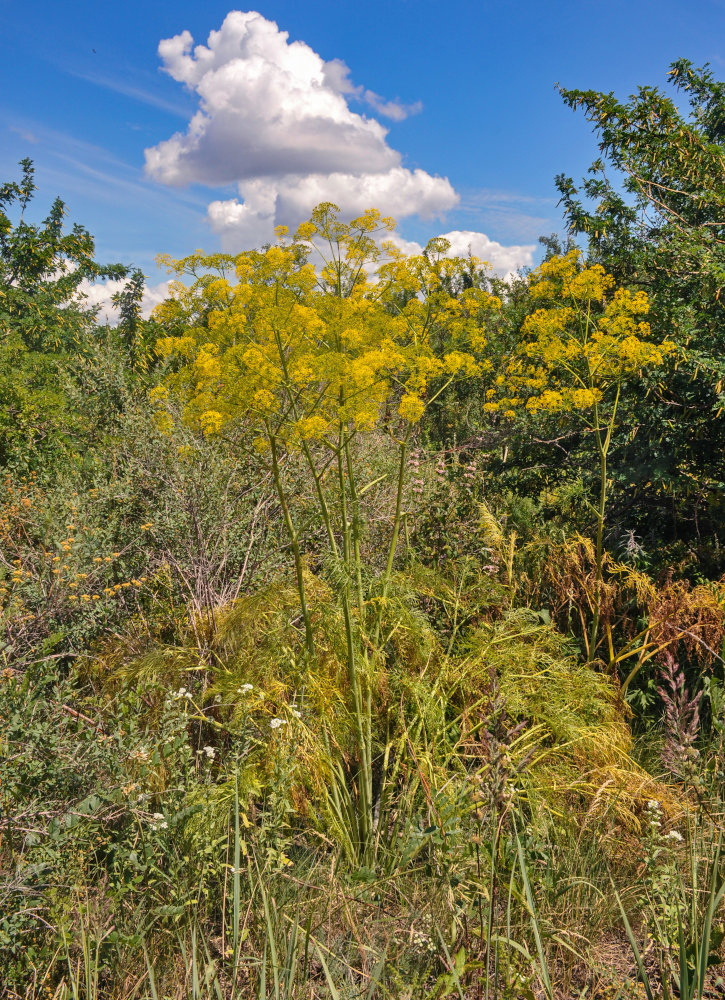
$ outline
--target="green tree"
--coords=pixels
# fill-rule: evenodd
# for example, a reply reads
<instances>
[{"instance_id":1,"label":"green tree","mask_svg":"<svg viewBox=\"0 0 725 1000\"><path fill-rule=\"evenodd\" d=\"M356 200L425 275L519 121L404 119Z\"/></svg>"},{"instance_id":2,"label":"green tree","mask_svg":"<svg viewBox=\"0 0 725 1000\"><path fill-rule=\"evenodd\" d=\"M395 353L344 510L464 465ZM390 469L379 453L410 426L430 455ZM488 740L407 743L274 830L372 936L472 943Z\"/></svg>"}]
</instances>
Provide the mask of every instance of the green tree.
<instances>
[{"instance_id":1,"label":"green tree","mask_svg":"<svg viewBox=\"0 0 725 1000\"><path fill-rule=\"evenodd\" d=\"M86 229L76 223L69 232L64 230L65 204L57 197L45 219L39 224L29 222L25 216L36 189L32 161L23 159L21 180L0 185L0 465L24 469L34 468L55 449L65 450L73 431L73 418L66 413L65 385L74 359L82 352L94 325L94 313L84 307L78 293L82 280L125 277L128 269L121 265L101 266L94 260L95 242Z\"/></svg>"}]
</instances>

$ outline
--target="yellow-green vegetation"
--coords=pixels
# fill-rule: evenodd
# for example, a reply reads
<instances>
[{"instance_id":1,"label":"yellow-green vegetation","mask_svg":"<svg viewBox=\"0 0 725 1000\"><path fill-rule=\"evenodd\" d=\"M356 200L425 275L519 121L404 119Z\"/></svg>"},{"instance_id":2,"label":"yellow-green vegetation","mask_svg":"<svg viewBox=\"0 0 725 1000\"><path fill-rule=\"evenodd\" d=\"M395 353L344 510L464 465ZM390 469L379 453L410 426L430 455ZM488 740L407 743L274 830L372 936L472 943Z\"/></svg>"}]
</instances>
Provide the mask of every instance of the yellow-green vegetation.
<instances>
[{"instance_id":1,"label":"yellow-green vegetation","mask_svg":"<svg viewBox=\"0 0 725 1000\"><path fill-rule=\"evenodd\" d=\"M164 260L177 280L150 321L139 316L138 275L132 275L119 328L104 328L76 307L57 320L77 341L41 342L27 310L34 280L41 289L47 333L65 303L58 262L83 252L92 271L92 244L47 243L43 269L3 288L0 317L19 344L14 392L29 378L28 350L45 354L51 375L23 397L27 424L44 396L64 402L24 447L15 430L0 439L0 972L2 1000L241 1000L629 998L722 996L725 685L725 559L718 533L724 493L715 470L700 490L704 458L687 433L701 434L706 346L692 345L692 319L701 308L712 344L722 344L722 316L707 297L720 252L692 231L683 246L689 265L662 278L623 203L600 187L606 200L598 215L618 240L602 246L597 229L586 251L550 240L539 268L503 281L474 258L455 259L442 239L410 258L390 238L395 224L372 209L347 222L330 203L262 249ZM13 201L32 193L28 163L24 185L0 190L0 283L28 239L45 239L11 222ZM575 191L560 177L572 230L590 231ZM722 437L717 381L708 396L712 441ZM616 140L624 150L631 123L620 106ZM565 98L598 114L592 95Z\"/></svg>"}]
</instances>

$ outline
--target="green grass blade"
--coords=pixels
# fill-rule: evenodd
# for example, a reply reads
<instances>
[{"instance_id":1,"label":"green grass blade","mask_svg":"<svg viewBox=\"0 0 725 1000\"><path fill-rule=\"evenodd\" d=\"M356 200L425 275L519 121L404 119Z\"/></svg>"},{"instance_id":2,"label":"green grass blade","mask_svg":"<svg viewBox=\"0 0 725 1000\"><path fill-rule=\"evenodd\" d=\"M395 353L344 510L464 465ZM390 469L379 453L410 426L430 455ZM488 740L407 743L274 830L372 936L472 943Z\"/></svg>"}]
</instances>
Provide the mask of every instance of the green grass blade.
<instances>
[{"instance_id":1,"label":"green grass blade","mask_svg":"<svg viewBox=\"0 0 725 1000\"><path fill-rule=\"evenodd\" d=\"M619 907L628 939L634 955L638 970L639 975L644 987L647 998L647 1000L655 1000L643 962L641 954L622 903L621 897L612 883L612 888Z\"/></svg>"},{"instance_id":2,"label":"green grass blade","mask_svg":"<svg viewBox=\"0 0 725 1000\"><path fill-rule=\"evenodd\" d=\"M519 865L522 879L539 961L538 973L547 996L550 1000L554 1000L554 995L547 963L544 951L542 938L532 892L521 842L519 835L516 832L516 841Z\"/></svg>"},{"instance_id":3,"label":"green grass blade","mask_svg":"<svg viewBox=\"0 0 725 1000\"><path fill-rule=\"evenodd\" d=\"M316 944L315 949L324 972L332 998L332 1000L341 1000L340 994L336 987L327 964L320 948Z\"/></svg>"}]
</instances>

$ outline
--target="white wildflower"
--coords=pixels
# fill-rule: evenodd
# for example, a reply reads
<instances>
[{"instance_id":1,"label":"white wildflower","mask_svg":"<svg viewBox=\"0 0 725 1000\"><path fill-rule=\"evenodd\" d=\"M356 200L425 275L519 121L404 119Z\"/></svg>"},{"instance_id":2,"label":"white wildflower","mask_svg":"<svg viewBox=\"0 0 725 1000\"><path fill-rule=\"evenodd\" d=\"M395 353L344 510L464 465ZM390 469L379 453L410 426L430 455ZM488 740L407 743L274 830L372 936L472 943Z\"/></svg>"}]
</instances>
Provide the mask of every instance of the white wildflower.
<instances>
[{"instance_id":1,"label":"white wildflower","mask_svg":"<svg viewBox=\"0 0 725 1000\"><path fill-rule=\"evenodd\" d=\"M208 759L214 759L216 755L216 752L213 746L205 745L203 749L203 753L205 753Z\"/></svg>"},{"instance_id":2,"label":"white wildflower","mask_svg":"<svg viewBox=\"0 0 725 1000\"><path fill-rule=\"evenodd\" d=\"M270 728L275 730L286 724L286 720L279 718L273 718L270 722Z\"/></svg>"},{"instance_id":3,"label":"white wildflower","mask_svg":"<svg viewBox=\"0 0 725 1000\"><path fill-rule=\"evenodd\" d=\"M295 718L300 719L302 718L302 714L299 710L295 709L291 709L291 713Z\"/></svg>"},{"instance_id":4,"label":"white wildflower","mask_svg":"<svg viewBox=\"0 0 725 1000\"><path fill-rule=\"evenodd\" d=\"M253 685L250 683L244 683L241 687L237 689L238 693L246 694L253 690Z\"/></svg>"},{"instance_id":5,"label":"white wildflower","mask_svg":"<svg viewBox=\"0 0 725 1000\"><path fill-rule=\"evenodd\" d=\"M434 943L428 934L418 929L414 929L412 933L412 942L415 947L420 950L432 953L436 950Z\"/></svg>"},{"instance_id":6,"label":"white wildflower","mask_svg":"<svg viewBox=\"0 0 725 1000\"><path fill-rule=\"evenodd\" d=\"M683 842L683 836L677 830L673 829L668 832L665 839L678 842Z\"/></svg>"}]
</instances>

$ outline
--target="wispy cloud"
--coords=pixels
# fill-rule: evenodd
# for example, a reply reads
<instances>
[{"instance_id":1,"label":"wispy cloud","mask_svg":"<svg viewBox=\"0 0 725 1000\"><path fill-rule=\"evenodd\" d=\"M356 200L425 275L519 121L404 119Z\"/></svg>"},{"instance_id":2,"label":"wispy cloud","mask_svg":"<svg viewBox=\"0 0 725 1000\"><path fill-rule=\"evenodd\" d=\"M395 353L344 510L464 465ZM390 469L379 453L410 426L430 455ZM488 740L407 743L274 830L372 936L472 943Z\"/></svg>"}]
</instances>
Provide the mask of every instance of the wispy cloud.
<instances>
[{"instance_id":1,"label":"wispy cloud","mask_svg":"<svg viewBox=\"0 0 725 1000\"><path fill-rule=\"evenodd\" d=\"M333 59L324 64L324 80L327 85L347 98L359 101L368 105L377 113L394 121L401 121L409 116L420 113L423 108L422 101L417 101L407 104L397 99L392 100L382 97L373 91L360 85L355 85L350 78L350 69L342 59Z\"/></svg>"},{"instance_id":2,"label":"wispy cloud","mask_svg":"<svg viewBox=\"0 0 725 1000\"><path fill-rule=\"evenodd\" d=\"M24 141L35 145L38 141L38 137L31 131L18 126L10 126L10 130L19 136Z\"/></svg>"},{"instance_id":3,"label":"wispy cloud","mask_svg":"<svg viewBox=\"0 0 725 1000\"><path fill-rule=\"evenodd\" d=\"M0 124L27 141L30 135L38 148L38 158L42 155L43 169L46 183L53 183L64 191L90 196L99 202L132 206L134 211L141 207L156 214L163 207L166 212L185 213L196 223L206 210L206 201L192 190L172 190L156 184L144 175L139 166L127 163L105 148L31 120L9 119L0 113Z\"/></svg>"},{"instance_id":4,"label":"wispy cloud","mask_svg":"<svg viewBox=\"0 0 725 1000\"><path fill-rule=\"evenodd\" d=\"M170 101L155 93L140 87L130 85L122 81L94 73L82 73L64 67L65 72L76 78L127 97L144 104L151 106L180 118L189 118L190 106Z\"/></svg>"},{"instance_id":5,"label":"wispy cloud","mask_svg":"<svg viewBox=\"0 0 725 1000\"><path fill-rule=\"evenodd\" d=\"M497 233L504 239L519 240L527 243L560 228L561 218L556 196L534 196L513 191L480 188L461 191L461 202L453 214L469 225L473 222Z\"/></svg>"},{"instance_id":6,"label":"wispy cloud","mask_svg":"<svg viewBox=\"0 0 725 1000\"><path fill-rule=\"evenodd\" d=\"M52 128L36 120L11 114L0 109L0 124L26 140L30 135L35 143L48 145L49 152L75 150L79 157L93 161L100 161L112 166L128 170L134 169L102 146L78 138L66 132Z\"/></svg>"},{"instance_id":7,"label":"wispy cloud","mask_svg":"<svg viewBox=\"0 0 725 1000\"><path fill-rule=\"evenodd\" d=\"M482 188L462 190L461 208L468 210L473 210L477 208L510 204L533 205L544 207L552 207L556 204L557 198L553 197L534 196L505 190Z\"/></svg>"},{"instance_id":8,"label":"wispy cloud","mask_svg":"<svg viewBox=\"0 0 725 1000\"><path fill-rule=\"evenodd\" d=\"M187 191L179 191L169 192L140 177L139 171L124 165L130 175L124 177L93 166L74 156L56 150L55 156L57 160L68 165L72 171L66 175L69 179L76 178L87 192L88 179L97 182L95 195L104 200L117 202L119 192L134 198L136 207L140 202L151 201L156 204L160 198L174 203L176 212L182 204L198 218L199 210L206 208L206 201Z\"/></svg>"}]
</instances>

